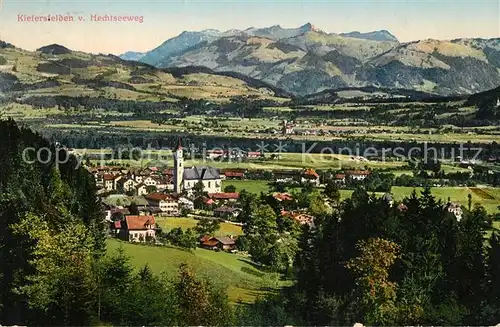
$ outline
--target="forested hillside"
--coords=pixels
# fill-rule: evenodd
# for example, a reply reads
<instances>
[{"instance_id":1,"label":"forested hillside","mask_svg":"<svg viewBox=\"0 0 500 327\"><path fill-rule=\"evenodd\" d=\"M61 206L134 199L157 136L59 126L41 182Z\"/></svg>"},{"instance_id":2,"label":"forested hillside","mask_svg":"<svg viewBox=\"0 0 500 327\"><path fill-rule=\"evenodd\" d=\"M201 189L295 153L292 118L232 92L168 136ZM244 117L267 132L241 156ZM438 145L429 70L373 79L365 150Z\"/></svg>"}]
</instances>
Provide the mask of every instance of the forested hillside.
<instances>
[{"instance_id":1,"label":"forested hillside","mask_svg":"<svg viewBox=\"0 0 500 327\"><path fill-rule=\"evenodd\" d=\"M278 296L261 301L249 308L241 322L250 325L351 325L357 321L367 325L496 325L500 320L500 242L497 232L487 234L492 219L481 206L469 206L462 217L458 218L447 210L447 205L433 196L427 188L421 195L415 193L400 203L370 195L362 189L357 189L350 198L340 203L339 209L329 213L316 206L317 218L313 227L305 227L299 239L299 247L294 264L296 281L295 285ZM340 195L333 184L325 188L325 195L334 203L338 201ZM252 249L260 245L256 243L251 245Z\"/></svg>"},{"instance_id":2,"label":"forested hillside","mask_svg":"<svg viewBox=\"0 0 500 327\"><path fill-rule=\"evenodd\" d=\"M220 290L207 281L199 279L192 273L189 267L181 266L178 279L174 281L154 276L147 266L138 272L133 270L122 250L105 256L105 230L103 214L97 201L95 184L92 176L83 168L77 168L73 158L64 164L56 165L54 153L58 152L60 161L66 161L66 150L58 150L29 130L18 127L14 121L0 121L0 258L0 325L76 326L98 325L103 322L118 325L227 325L232 316L224 290ZM34 155L35 151L23 151L27 148L39 149L46 148L38 159ZM48 150L52 151L52 158L47 156Z\"/></svg>"}]
</instances>

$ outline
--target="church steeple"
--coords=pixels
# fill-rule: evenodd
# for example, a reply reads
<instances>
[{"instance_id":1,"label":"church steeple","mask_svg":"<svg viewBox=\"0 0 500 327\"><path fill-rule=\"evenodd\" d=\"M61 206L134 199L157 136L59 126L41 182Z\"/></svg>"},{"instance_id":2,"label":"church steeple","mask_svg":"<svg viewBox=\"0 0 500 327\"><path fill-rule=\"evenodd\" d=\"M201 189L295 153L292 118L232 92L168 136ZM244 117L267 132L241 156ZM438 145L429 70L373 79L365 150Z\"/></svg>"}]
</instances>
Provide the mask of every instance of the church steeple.
<instances>
[{"instance_id":1,"label":"church steeple","mask_svg":"<svg viewBox=\"0 0 500 327\"><path fill-rule=\"evenodd\" d=\"M174 192L178 194L180 194L183 190L183 174L184 170L183 161L183 151L181 141L179 137L179 142L176 150L174 154Z\"/></svg>"}]
</instances>

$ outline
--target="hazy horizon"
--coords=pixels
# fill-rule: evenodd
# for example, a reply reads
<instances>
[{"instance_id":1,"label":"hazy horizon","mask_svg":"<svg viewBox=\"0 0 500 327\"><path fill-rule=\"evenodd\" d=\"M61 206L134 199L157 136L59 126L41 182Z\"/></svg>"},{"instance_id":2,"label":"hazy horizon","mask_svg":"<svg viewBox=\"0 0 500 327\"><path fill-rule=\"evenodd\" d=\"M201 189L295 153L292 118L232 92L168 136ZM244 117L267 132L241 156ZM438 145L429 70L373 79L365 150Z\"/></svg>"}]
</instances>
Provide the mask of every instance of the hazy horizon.
<instances>
[{"instance_id":1,"label":"hazy horizon","mask_svg":"<svg viewBox=\"0 0 500 327\"><path fill-rule=\"evenodd\" d=\"M347 1L275 1L271 2L232 0L206 1L139 1L109 0L104 2L75 0L71 1L55 0L4 0L0 15L0 39L27 50L33 50L45 45L56 43L78 51L119 54L129 51L143 52L153 49L168 39L176 36L184 31L198 31L206 29L216 29L222 31L233 29L260 28L278 25L284 28L296 28L309 22L326 33L367 32L378 30L388 30L402 42L425 39L488 38L500 37L500 5L498 1L381 1L377 0ZM19 19L19 15L55 15L72 15L76 19L72 22L26 22ZM91 21L91 15L106 15L143 16L143 22L105 22Z\"/></svg>"}]
</instances>

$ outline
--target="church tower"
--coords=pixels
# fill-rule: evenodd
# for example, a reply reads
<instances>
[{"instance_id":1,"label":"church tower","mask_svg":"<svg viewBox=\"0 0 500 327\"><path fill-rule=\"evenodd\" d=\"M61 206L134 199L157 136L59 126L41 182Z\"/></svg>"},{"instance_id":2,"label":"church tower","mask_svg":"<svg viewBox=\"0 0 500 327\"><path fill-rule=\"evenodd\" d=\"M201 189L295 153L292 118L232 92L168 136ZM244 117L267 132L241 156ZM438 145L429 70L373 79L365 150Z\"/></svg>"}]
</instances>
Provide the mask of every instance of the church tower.
<instances>
[{"instance_id":1,"label":"church tower","mask_svg":"<svg viewBox=\"0 0 500 327\"><path fill-rule=\"evenodd\" d=\"M180 194L183 190L183 174L184 170L183 161L183 151L180 140L179 139L179 144L175 152L174 157L174 191L175 193Z\"/></svg>"}]
</instances>

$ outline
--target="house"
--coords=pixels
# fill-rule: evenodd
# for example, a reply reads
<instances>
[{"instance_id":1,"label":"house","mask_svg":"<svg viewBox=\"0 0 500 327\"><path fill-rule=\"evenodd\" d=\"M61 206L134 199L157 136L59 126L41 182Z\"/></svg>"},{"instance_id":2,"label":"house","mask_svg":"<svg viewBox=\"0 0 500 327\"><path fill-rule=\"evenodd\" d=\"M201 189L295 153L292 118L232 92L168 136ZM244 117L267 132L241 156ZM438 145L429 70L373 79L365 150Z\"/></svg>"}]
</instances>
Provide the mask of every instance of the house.
<instances>
[{"instance_id":1,"label":"house","mask_svg":"<svg viewBox=\"0 0 500 327\"><path fill-rule=\"evenodd\" d=\"M121 231L121 222L119 219L118 221L114 221L110 223L110 234L115 237L119 237L119 235Z\"/></svg>"},{"instance_id":2,"label":"house","mask_svg":"<svg viewBox=\"0 0 500 327\"><path fill-rule=\"evenodd\" d=\"M147 186L155 186L155 188L158 184L158 181L154 178L150 176L149 176L143 180L143 183Z\"/></svg>"},{"instance_id":3,"label":"house","mask_svg":"<svg viewBox=\"0 0 500 327\"><path fill-rule=\"evenodd\" d=\"M136 192L137 196L143 196L148 194L147 187L147 185L143 183L140 183L136 185Z\"/></svg>"},{"instance_id":4,"label":"house","mask_svg":"<svg viewBox=\"0 0 500 327\"><path fill-rule=\"evenodd\" d=\"M179 206L180 208L184 208L188 210L194 210L194 202L184 197L182 197L178 199Z\"/></svg>"},{"instance_id":5,"label":"house","mask_svg":"<svg viewBox=\"0 0 500 327\"><path fill-rule=\"evenodd\" d=\"M104 174L103 177L103 186L107 191L111 191L116 190L117 186L116 182L120 179L120 176L118 176L111 174Z\"/></svg>"},{"instance_id":6,"label":"house","mask_svg":"<svg viewBox=\"0 0 500 327\"><path fill-rule=\"evenodd\" d=\"M301 175L301 183L310 183L316 186L319 186L320 184L320 178L316 171L314 169L310 168L304 170Z\"/></svg>"},{"instance_id":7,"label":"house","mask_svg":"<svg viewBox=\"0 0 500 327\"><path fill-rule=\"evenodd\" d=\"M168 177L159 176L155 176L153 179L157 182L156 187L158 191L163 191L169 189L173 190L173 185Z\"/></svg>"},{"instance_id":8,"label":"house","mask_svg":"<svg viewBox=\"0 0 500 327\"><path fill-rule=\"evenodd\" d=\"M233 238L229 237L215 237L205 236L201 238L200 239L200 246L207 249L216 250L230 251L236 249L235 241Z\"/></svg>"},{"instance_id":9,"label":"house","mask_svg":"<svg viewBox=\"0 0 500 327\"><path fill-rule=\"evenodd\" d=\"M282 124L282 134L286 135L287 134L293 134L294 130L294 126L291 124L289 124L285 119Z\"/></svg>"},{"instance_id":10,"label":"house","mask_svg":"<svg viewBox=\"0 0 500 327\"><path fill-rule=\"evenodd\" d=\"M250 159L258 159L262 157L262 153L260 152L247 152L246 155L247 158Z\"/></svg>"},{"instance_id":11,"label":"house","mask_svg":"<svg viewBox=\"0 0 500 327\"><path fill-rule=\"evenodd\" d=\"M145 197L151 207L158 207L164 215L175 216L179 215L179 206L178 199L172 195L168 194L158 193L152 193Z\"/></svg>"},{"instance_id":12,"label":"house","mask_svg":"<svg viewBox=\"0 0 500 327\"><path fill-rule=\"evenodd\" d=\"M242 211L242 210L243 209L226 206L222 206L214 210L214 216L230 220L238 217Z\"/></svg>"},{"instance_id":13,"label":"house","mask_svg":"<svg viewBox=\"0 0 500 327\"><path fill-rule=\"evenodd\" d=\"M225 151L221 149L216 149L218 150L208 150L206 153L206 159L215 159L224 157L226 155L226 151Z\"/></svg>"},{"instance_id":14,"label":"house","mask_svg":"<svg viewBox=\"0 0 500 327\"><path fill-rule=\"evenodd\" d=\"M156 225L154 216L129 216L131 215L125 217L124 221L120 222L120 229L119 236L121 239L133 242L144 242L151 239L156 240L156 235L155 233L156 229Z\"/></svg>"},{"instance_id":15,"label":"house","mask_svg":"<svg viewBox=\"0 0 500 327\"><path fill-rule=\"evenodd\" d=\"M452 213L459 222L461 220L463 215L463 211L460 205L455 203L449 202L448 201L447 208L448 212Z\"/></svg>"},{"instance_id":16,"label":"house","mask_svg":"<svg viewBox=\"0 0 500 327\"><path fill-rule=\"evenodd\" d=\"M240 195L238 192L223 192L219 193L210 193L209 192L208 197L216 201L224 201L235 202L239 199Z\"/></svg>"},{"instance_id":17,"label":"house","mask_svg":"<svg viewBox=\"0 0 500 327\"><path fill-rule=\"evenodd\" d=\"M294 200L292 196L288 193L281 193L277 192L272 194L273 198L277 200L278 202L287 201L292 201Z\"/></svg>"},{"instance_id":18,"label":"house","mask_svg":"<svg viewBox=\"0 0 500 327\"><path fill-rule=\"evenodd\" d=\"M307 224L311 226L314 225L314 216L307 214L299 212L292 212L282 211L281 214L284 217L288 217L296 221L297 222L302 225Z\"/></svg>"},{"instance_id":19,"label":"house","mask_svg":"<svg viewBox=\"0 0 500 327\"><path fill-rule=\"evenodd\" d=\"M227 179L236 179L241 180L239 179L244 179L244 174L243 172L231 171L226 171L225 170L224 175L226 178Z\"/></svg>"},{"instance_id":20,"label":"house","mask_svg":"<svg viewBox=\"0 0 500 327\"><path fill-rule=\"evenodd\" d=\"M346 180L346 175L344 174L336 174L334 177L334 182L340 184L345 184Z\"/></svg>"},{"instance_id":21,"label":"house","mask_svg":"<svg viewBox=\"0 0 500 327\"><path fill-rule=\"evenodd\" d=\"M118 189L123 192L126 192L135 191L135 188L138 183L133 179L129 177L125 177L127 178L122 178L122 179L118 181Z\"/></svg>"},{"instance_id":22,"label":"house","mask_svg":"<svg viewBox=\"0 0 500 327\"><path fill-rule=\"evenodd\" d=\"M141 174L135 174L134 173L133 178L137 183L143 183L143 180L147 177L149 176L144 176Z\"/></svg>"},{"instance_id":23,"label":"house","mask_svg":"<svg viewBox=\"0 0 500 327\"><path fill-rule=\"evenodd\" d=\"M361 181L363 180L370 175L370 171L362 170L357 170L355 171L347 171L346 173L351 179Z\"/></svg>"},{"instance_id":24,"label":"house","mask_svg":"<svg viewBox=\"0 0 500 327\"><path fill-rule=\"evenodd\" d=\"M273 172L274 176L276 182L286 183L290 183L297 182L300 178L300 174L301 173L296 170L278 170L280 171L275 171Z\"/></svg>"}]
</instances>

